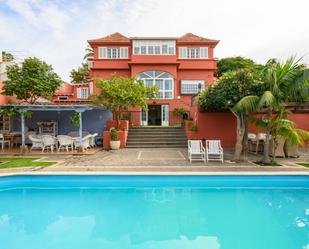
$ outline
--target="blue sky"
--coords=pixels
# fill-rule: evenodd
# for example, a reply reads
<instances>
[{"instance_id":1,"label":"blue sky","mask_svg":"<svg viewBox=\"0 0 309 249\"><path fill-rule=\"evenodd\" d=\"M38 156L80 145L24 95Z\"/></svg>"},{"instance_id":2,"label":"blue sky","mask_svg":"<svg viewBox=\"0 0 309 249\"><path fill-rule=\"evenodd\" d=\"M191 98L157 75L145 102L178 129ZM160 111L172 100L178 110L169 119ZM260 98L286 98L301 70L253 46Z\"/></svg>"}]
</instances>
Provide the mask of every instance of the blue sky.
<instances>
[{"instance_id":1,"label":"blue sky","mask_svg":"<svg viewBox=\"0 0 309 249\"><path fill-rule=\"evenodd\" d=\"M57 0L53 1L35 0L0 0L0 50L17 51L25 51L26 55L36 56L52 64L56 72L65 80L69 80L69 73L71 69L80 65L87 44L86 40L101 37L117 31L127 36L180 36L189 32L202 36L221 40L215 52L215 56L220 58L229 56L240 55L251 58L260 63L264 63L270 58L284 59L291 55L304 56L304 61L309 64L309 23L308 18L309 0L303 0L232 0L108 0Z\"/></svg>"}]
</instances>

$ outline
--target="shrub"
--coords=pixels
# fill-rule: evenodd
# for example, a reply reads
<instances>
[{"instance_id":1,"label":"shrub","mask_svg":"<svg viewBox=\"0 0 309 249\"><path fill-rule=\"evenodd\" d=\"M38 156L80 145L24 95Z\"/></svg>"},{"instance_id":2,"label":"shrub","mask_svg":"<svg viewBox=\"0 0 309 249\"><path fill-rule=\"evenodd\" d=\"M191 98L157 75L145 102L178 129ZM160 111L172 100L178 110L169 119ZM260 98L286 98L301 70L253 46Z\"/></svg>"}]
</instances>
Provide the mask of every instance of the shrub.
<instances>
[{"instance_id":1,"label":"shrub","mask_svg":"<svg viewBox=\"0 0 309 249\"><path fill-rule=\"evenodd\" d=\"M110 133L111 131L111 141L118 141L119 140L118 137L118 133L116 129L115 128L111 128Z\"/></svg>"},{"instance_id":2,"label":"shrub","mask_svg":"<svg viewBox=\"0 0 309 249\"><path fill-rule=\"evenodd\" d=\"M198 128L196 124L191 124L189 128L189 130L193 132L197 132L198 130Z\"/></svg>"}]
</instances>

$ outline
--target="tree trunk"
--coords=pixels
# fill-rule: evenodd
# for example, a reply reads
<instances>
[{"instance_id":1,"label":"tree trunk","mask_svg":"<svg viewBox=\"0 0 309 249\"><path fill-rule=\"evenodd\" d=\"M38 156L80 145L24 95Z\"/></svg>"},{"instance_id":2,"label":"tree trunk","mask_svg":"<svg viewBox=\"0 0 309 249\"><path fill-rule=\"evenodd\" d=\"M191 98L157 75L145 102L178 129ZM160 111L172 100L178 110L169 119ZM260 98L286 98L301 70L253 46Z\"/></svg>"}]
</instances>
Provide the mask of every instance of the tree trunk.
<instances>
[{"instance_id":1,"label":"tree trunk","mask_svg":"<svg viewBox=\"0 0 309 249\"><path fill-rule=\"evenodd\" d=\"M243 149L243 140L245 132L244 127L242 123L243 121L242 114L240 114L233 112L237 120L236 139L235 150L233 158L233 161L240 161Z\"/></svg>"},{"instance_id":2,"label":"tree trunk","mask_svg":"<svg viewBox=\"0 0 309 249\"><path fill-rule=\"evenodd\" d=\"M243 114L242 117L243 115L243 127L244 127L242 143L242 152L241 161L248 161L248 115Z\"/></svg>"},{"instance_id":3,"label":"tree trunk","mask_svg":"<svg viewBox=\"0 0 309 249\"><path fill-rule=\"evenodd\" d=\"M270 117L272 113L270 109L267 112L268 128L267 126L266 133L266 138L264 144L264 149L263 158L262 162L265 164L270 164L271 162L269 156L269 148L270 132L270 125L269 123Z\"/></svg>"}]
</instances>

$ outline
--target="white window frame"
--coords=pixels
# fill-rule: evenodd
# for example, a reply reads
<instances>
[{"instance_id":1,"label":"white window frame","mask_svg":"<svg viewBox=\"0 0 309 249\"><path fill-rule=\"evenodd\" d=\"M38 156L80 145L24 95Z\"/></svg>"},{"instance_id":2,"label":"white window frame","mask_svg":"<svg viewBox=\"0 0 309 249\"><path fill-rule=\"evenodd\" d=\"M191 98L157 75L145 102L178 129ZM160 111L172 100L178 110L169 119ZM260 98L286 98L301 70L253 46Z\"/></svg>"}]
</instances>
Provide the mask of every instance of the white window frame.
<instances>
[{"instance_id":1,"label":"white window frame","mask_svg":"<svg viewBox=\"0 0 309 249\"><path fill-rule=\"evenodd\" d=\"M133 40L133 54L136 55L175 55L176 49L176 44L175 40ZM164 50L165 52L163 53L163 46L167 47L168 48ZM142 51L142 47L143 49L143 54ZM152 47L151 48L151 49L148 48Z\"/></svg>"},{"instance_id":2,"label":"white window frame","mask_svg":"<svg viewBox=\"0 0 309 249\"><path fill-rule=\"evenodd\" d=\"M128 59L128 47L98 47L98 59Z\"/></svg>"},{"instance_id":3,"label":"white window frame","mask_svg":"<svg viewBox=\"0 0 309 249\"><path fill-rule=\"evenodd\" d=\"M77 90L77 98L82 99L88 99L89 95L89 87L78 87Z\"/></svg>"},{"instance_id":4,"label":"white window frame","mask_svg":"<svg viewBox=\"0 0 309 249\"><path fill-rule=\"evenodd\" d=\"M192 46L188 47L178 47L178 58L181 59L208 59L208 48L207 46L195 47ZM197 55L198 53L198 57Z\"/></svg>"},{"instance_id":5,"label":"white window frame","mask_svg":"<svg viewBox=\"0 0 309 249\"><path fill-rule=\"evenodd\" d=\"M184 84L185 85L189 86L189 90L190 89L190 85L196 87L200 82L201 84L201 91L205 90L205 80L181 80L181 94L184 95L189 95L198 94L198 91L190 91L185 90ZM197 89L199 88L197 87Z\"/></svg>"},{"instance_id":6,"label":"white window frame","mask_svg":"<svg viewBox=\"0 0 309 249\"><path fill-rule=\"evenodd\" d=\"M155 86L156 80L162 80L162 89L160 89L158 90L159 94L162 94L163 98L158 97L157 99L174 99L174 79L172 77L168 78L164 78L160 77L161 75L167 73L162 71L163 72L159 75L155 77L152 76L147 74L146 72L142 72L145 74L149 76L151 78L140 78L138 79L142 79L146 85L146 80L152 81L152 85L150 86ZM165 81L168 81L166 80L170 80L172 84L172 89L168 90L165 89ZM171 93L171 97L169 98L167 98L165 97L165 93ZM154 71L156 71L155 69Z\"/></svg>"}]
</instances>

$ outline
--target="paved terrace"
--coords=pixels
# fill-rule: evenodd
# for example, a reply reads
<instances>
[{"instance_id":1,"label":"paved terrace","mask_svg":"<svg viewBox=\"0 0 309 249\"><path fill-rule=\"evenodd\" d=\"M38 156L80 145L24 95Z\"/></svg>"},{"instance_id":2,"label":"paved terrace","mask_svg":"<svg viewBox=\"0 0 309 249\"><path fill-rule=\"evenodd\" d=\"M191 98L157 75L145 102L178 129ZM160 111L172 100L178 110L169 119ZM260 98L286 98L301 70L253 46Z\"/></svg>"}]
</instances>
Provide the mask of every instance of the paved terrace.
<instances>
[{"instance_id":1,"label":"paved terrace","mask_svg":"<svg viewBox=\"0 0 309 249\"><path fill-rule=\"evenodd\" d=\"M101 151L92 155L55 155L53 156L47 155L40 160L45 161L57 161L57 165L46 167L36 167L5 169L0 170L0 175L7 174L74 174L161 174L159 173L168 174L282 174L309 174L309 169L295 163L300 162L309 164L309 148L300 150L301 157L285 159L279 157L277 161L283 166L260 166L254 163L262 158L262 155L249 154L249 162L243 163L234 163L230 161L233 154L233 150L225 150L224 154L225 160L223 164L219 162L210 162L206 164L202 162L196 162L190 163L187 158L187 149L178 148L172 149L125 149L117 151Z\"/></svg>"}]
</instances>

